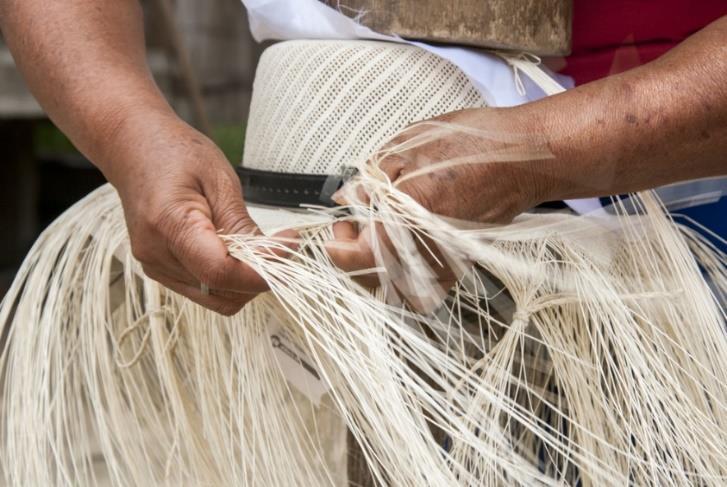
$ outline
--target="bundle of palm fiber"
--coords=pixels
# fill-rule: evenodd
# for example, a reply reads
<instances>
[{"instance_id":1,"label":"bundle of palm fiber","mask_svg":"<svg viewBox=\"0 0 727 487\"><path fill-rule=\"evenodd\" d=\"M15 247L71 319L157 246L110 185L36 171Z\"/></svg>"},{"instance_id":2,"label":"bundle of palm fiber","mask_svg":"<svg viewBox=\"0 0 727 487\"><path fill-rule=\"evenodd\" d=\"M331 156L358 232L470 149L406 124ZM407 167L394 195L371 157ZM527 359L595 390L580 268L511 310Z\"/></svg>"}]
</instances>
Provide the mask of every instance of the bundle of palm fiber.
<instances>
[{"instance_id":1,"label":"bundle of palm fiber","mask_svg":"<svg viewBox=\"0 0 727 487\"><path fill-rule=\"evenodd\" d=\"M286 221L301 234L297 249L284 258L269 251L286 243L262 236L222 235L232 256L251 265L271 286L234 317L223 317L198 306L147 278L131 254L120 201L112 187L104 186L71 208L45 231L30 252L0 308L5 343L0 366L2 381L0 456L5 481L13 485L346 485L346 428L353 434L376 482L382 485L723 485L727 480L727 343L724 303L727 292L727 258L698 233L674 223L651 191L614 200L608 211L580 216L565 212L525 213L506 226L453 221L433 214L391 183L377 165L402 147L394 146L358 165L357 185L368 198L351 193L346 211L317 209ZM347 219L387 235L391 246L372 238L382 286L372 292L333 265L324 247L331 237L331 224ZM469 137L494 137L489 133L442 123L431 137L466 130ZM453 288L442 289L436 274L440 265L453 269L459 277ZM536 164L542 154L530 154L510 140L508 154Z\"/></svg>"},{"instance_id":2,"label":"bundle of palm fiber","mask_svg":"<svg viewBox=\"0 0 727 487\"><path fill-rule=\"evenodd\" d=\"M320 440L343 442L337 420L353 431L376 479L386 485L578 484L721 485L727 477L727 342L724 311L725 259L707 242L673 224L651 192L632 196L629 210L617 203L613 216L590 217L565 214L525 214L506 226L459 227L430 213L364 165L359 179L371 196L370 203L351 206L356 219L383 223L398 250L426 237L450 263L469 263L457 285L433 312L419 313L384 298L400 285L393 279L373 294L333 267L322 245L329 237L329 223L301 227L302 243L291 259L276 257L266 250L282 244L263 237L225 236L232 255L252 265L268 282L272 291L255 299L237 316L226 318L197 306L145 277L130 255L119 198L111 187L103 187L73 207L44 233L27 258L0 311L7 340L3 354L2 457L6 479L13 485L94 485L101 475L115 485L172 484L336 485L342 482L340 450ZM270 346L270 322L283 327L331 389L318 407L291 389ZM417 279L423 298L432 279L420 253L400 251L401 275ZM715 289L711 291L701 270L710 269Z\"/></svg>"}]
</instances>

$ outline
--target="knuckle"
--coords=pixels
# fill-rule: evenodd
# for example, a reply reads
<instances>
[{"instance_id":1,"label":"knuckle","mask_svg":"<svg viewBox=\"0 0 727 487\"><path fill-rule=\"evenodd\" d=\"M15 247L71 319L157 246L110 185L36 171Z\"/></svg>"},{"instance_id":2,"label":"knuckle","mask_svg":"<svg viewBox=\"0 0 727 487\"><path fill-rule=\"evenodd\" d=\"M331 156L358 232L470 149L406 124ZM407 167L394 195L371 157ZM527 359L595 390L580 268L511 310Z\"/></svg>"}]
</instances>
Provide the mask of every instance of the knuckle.
<instances>
[{"instance_id":1,"label":"knuckle","mask_svg":"<svg viewBox=\"0 0 727 487\"><path fill-rule=\"evenodd\" d=\"M242 187L239 179L230 165L225 162L224 167L211 172L205 180L203 184L207 189L209 193L209 202L214 206L219 206L231 201L242 199Z\"/></svg>"},{"instance_id":2,"label":"knuckle","mask_svg":"<svg viewBox=\"0 0 727 487\"><path fill-rule=\"evenodd\" d=\"M174 226L174 221L179 219L177 218L178 209L176 205L169 204L162 207L159 211L151 213L148 219L148 226L158 231L164 232L168 230L170 226Z\"/></svg>"},{"instance_id":3,"label":"knuckle","mask_svg":"<svg viewBox=\"0 0 727 487\"><path fill-rule=\"evenodd\" d=\"M215 183L222 194L231 194L235 195L238 194L241 187L240 181L231 165L226 162L219 169L213 173L215 178ZM220 152L220 156L225 160L225 156Z\"/></svg>"},{"instance_id":4,"label":"knuckle","mask_svg":"<svg viewBox=\"0 0 727 487\"><path fill-rule=\"evenodd\" d=\"M222 230L225 232L231 232L245 234L252 233L256 233L256 226L249 217L246 210L242 204L233 203L226 206L217 212L217 220L222 226Z\"/></svg>"},{"instance_id":5,"label":"knuckle","mask_svg":"<svg viewBox=\"0 0 727 487\"><path fill-rule=\"evenodd\" d=\"M396 179L403 168L409 165L408 160L404 158L401 154L391 154L384 158L380 163L379 168L383 171L387 173L392 179Z\"/></svg>"}]
</instances>

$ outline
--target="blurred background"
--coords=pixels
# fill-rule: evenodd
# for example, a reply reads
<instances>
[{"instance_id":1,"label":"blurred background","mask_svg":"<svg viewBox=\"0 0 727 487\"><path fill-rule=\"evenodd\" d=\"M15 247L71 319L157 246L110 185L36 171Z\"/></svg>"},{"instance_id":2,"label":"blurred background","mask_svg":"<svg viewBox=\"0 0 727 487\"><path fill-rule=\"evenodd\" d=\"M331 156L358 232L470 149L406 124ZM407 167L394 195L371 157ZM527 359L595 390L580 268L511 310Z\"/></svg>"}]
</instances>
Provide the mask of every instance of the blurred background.
<instances>
[{"instance_id":1,"label":"blurred background","mask_svg":"<svg viewBox=\"0 0 727 487\"><path fill-rule=\"evenodd\" d=\"M233 164L241 161L244 136L255 66L264 47L256 43L250 36L245 10L239 0L217 0L210 2L195 0L142 0L145 14L148 61L157 82L176 111L189 122L209 133ZM0 298L4 295L23 257L43 228L70 205L104 182L103 176L82 156L46 116L27 89L4 42L0 38L0 141L3 155L0 167Z\"/></svg>"},{"instance_id":2,"label":"blurred background","mask_svg":"<svg viewBox=\"0 0 727 487\"><path fill-rule=\"evenodd\" d=\"M159 85L176 111L187 121L212 137L233 164L241 162L245 130L255 68L260 54L266 46L255 43L250 34L245 10L239 0L141 0L144 10L149 65ZM47 118L25 86L11 55L0 37L0 140L3 158L0 162L0 298L4 295L23 257L41 231L64 210L93 189L104 183L103 177ZM727 191L724 187L715 198L719 201L679 211L701 222L723 237L727 236L727 196L719 200ZM634 66L624 64L623 59L631 59L635 50L629 41L620 56L613 59L615 72ZM727 246L714 240L726 252Z\"/></svg>"}]
</instances>

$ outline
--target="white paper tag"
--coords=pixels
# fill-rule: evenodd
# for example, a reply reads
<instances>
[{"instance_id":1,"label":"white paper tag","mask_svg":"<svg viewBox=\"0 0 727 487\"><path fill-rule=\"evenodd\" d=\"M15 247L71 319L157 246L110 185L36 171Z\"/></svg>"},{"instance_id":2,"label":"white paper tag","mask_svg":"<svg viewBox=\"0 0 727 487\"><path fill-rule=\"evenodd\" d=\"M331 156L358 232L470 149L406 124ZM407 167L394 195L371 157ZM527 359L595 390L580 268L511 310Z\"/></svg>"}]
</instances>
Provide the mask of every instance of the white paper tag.
<instances>
[{"instance_id":1,"label":"white paper tag","mask_svg":"<svg viewBox=\"0 0 727 487\"><path fill-rule=\"evenodd\" d=\"M330 390L330 385L321 375L317 369L314 361L292 340L289 332L272 318L269 328L270 345L283 374L289 384L303 394L317 406L320 404L322 396Z\"/></svg>"}]
</instances>

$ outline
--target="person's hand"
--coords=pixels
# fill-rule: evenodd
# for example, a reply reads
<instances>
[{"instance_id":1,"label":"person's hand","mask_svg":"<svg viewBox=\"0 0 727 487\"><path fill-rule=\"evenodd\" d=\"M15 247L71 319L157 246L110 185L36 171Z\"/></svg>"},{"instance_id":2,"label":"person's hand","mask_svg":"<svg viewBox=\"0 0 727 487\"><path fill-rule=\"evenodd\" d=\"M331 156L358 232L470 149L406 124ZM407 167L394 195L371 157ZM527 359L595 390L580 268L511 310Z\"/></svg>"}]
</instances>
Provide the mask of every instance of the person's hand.
<instances>
[{"instance_id":1,"label":"person's hand","mask_svg":"<svg viewBox=\"0 0 727 487\"><path fill-rule=\"evenodd\" d=\"M526 120L509 109L473 109L446 114L431 121L435 124L418 124L403 131L382 149L395 147L421 137L433 136L434 140L388 156L379 161L379 167L399 190L411 196L421 205L436 214L461 220L489 223L506 223L522 212L544 201L549 178L539 168L543 158L548 158L548 151L540 136L532 134ZM372 246L372 233L370 228L358 228L355 223L341 222L333 227L335 239L326 246L333 262L345 271L358 273L388 264L377 261ZM434 247L434 256L427 249L420 249L444 287L450 285L456 277L446 265L440 265L441 260ZM382 230L378 227L375 234L382 248L389 249L388 255L396 256L395 251ZM379 281L376 273L356 277L364 286L375 287ZM357 189L345 186L335 197L340 204L346 204L346 194ZM436 122L445 122L476 130L448 130Z\"/></svg>"},{"instance_id":2,"label":"person's hand","mask_svg":"<svg viewBox=\"0 0 727 487\"><path fill-rule=\"evenodd\" d=\"M113 171L107 176L117 189L122 201L134 257L141 263L146 274L166 287L208 308L225 315L232 315L257 294L267 289L266 283L249 267L230 256L218 233L257 234L259 230L249 216L243 201L239 179L224 155L208 138L172 116L125 133L125 141L118 153L108 156L113 158ZM202 291L202 283L210 289L208 294Z\"/></svg>"}]
</instances>

